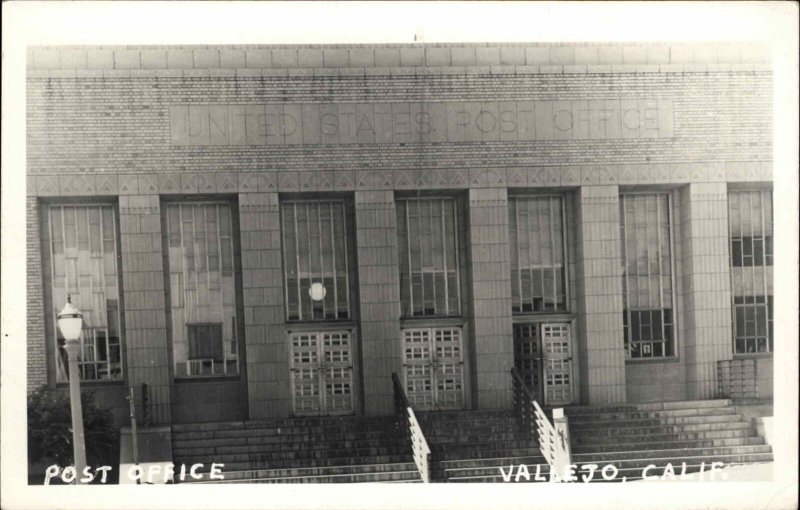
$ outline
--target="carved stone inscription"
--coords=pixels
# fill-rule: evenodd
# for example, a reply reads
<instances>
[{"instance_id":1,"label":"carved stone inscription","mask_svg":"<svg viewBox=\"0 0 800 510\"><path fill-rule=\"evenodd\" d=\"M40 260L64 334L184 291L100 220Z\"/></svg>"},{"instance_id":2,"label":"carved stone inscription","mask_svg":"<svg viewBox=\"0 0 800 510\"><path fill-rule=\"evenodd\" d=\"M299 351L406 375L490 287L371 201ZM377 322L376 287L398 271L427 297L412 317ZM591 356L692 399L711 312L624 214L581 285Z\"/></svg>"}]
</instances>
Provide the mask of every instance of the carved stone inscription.
<instances>
[{"instance_id":1,"label":"carved stone inscription","mask_svg":"<svg viewBox=\"0 0 800 510\"><path fill-rule=\"evenodd\" d=\"M673 134L673 100L607 99L603 100L475 102L293 104L231 104L175 105L170 107L171 144L188 146L359 144L556 140L621 139L630 138L671 138Z\"/></svg>"}]
</instances>

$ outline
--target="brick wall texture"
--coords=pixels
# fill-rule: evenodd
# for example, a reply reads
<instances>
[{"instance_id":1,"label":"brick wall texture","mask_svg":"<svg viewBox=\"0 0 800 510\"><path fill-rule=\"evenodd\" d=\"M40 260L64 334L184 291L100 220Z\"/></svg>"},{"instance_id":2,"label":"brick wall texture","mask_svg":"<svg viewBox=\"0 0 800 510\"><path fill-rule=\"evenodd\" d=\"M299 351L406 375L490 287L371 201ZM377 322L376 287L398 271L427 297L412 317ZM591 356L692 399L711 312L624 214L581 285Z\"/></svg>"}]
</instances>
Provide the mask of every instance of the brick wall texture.
<instances>
[{"instance_id":1,"label":"brick wall texture","mask_svg":"<svg viewBox=\"0 0 800 510\"><path fill-rule=\"evenodd\" d=\"M27 346L27 387L30 392L48 383L46 336L45 327L45 310L43 302L42 245L40 234L40 211L38 201L35 197L28 197L26 201L26 249L27 253L26 264L27 278L26 282L27 296L26 302L28 311L27 330L28 341Z\"/></svg>"},{"instance_id":2,"label":"brick wall texture","mask_svg":"<svg viewBox=\"0 0 800 510\"><path fill-rule=\"evenodd\" d=\"M85 174L252 171L328 171L361 169L454 168L504 167L519 168L554 165L641 164L689 162L764 161L771 159L770 72L546 74L520 76L460 75L397 77L374 76L325 78L246 77L28 78L28 171L31 175L80 173ZM474 144L378 144L196 147L170 145L169 104L221 104L390 102L473 102L484 101L585 100L618 98L673 99L674 138L503 142L482 140L479 150Z\"/></svg>"}]
</instances>

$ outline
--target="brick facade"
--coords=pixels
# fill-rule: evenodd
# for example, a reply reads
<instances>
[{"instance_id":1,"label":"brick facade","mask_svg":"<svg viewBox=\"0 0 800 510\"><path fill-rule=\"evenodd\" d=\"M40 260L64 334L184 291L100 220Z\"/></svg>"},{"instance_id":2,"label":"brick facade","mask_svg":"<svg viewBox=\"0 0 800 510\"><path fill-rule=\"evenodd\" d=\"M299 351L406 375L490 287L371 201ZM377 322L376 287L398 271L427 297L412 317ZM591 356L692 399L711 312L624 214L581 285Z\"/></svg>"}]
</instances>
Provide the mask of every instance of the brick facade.
<instances>
[{"instance_id":1,"label":"brick facade","mask_svg":"<svg viewBox=\"0 0 800 510\"><path fill-rule=\"evenodd\" d=\"M27 331L28 340L27 347L27 387L30 392L48 383L48 362L46 342L48 337L45 332L45 312L43 292L42 256L42 243L40 229L40 212L38 200L34 196L29 196L26 201L26 219L27 279L26 283L27 295L26 305L28 310Z\"/></svg>"},{"instance_id":2,"label":"brick facade","mask_svg":"<svg viewBox=\"0 0 800 510\"><path fill-rule=\"evenodd\" d=\"M392 412L390 373L402 371L395 194L418 190L463 196L468 286L464 295L470 389L467 402L477 409L505 408L511 405L509 370L513 363L508 216L508 193L546 190L565 195L570 305L566 317L573 325L576 391L582 403L713 397L716 360L731 358L730 297L727 260L726 187L772 182L771 70L765 54L751 46L633 45L454 45L256 47L36 48L29 50L27 90L28 254L28 388L46 383L48 370L39 221L40 201L58 197L110 197L119 203L128 385L149 384L154 421L200 420L199 404L209 405L206 419L235 415L258 419L291 414L289 358L284 298L280 216L280 197L332 193L348 196L354 207L357 293L358 391L365 414ZM192 392L174 382L166 322L161 203L182 196L235 198L238 208L245 363L240 367L242 386L235 403L223 392ZM647 364L626 361L623 351L619 192L646 189L670 190L679 202L673 254L677 269L678 357ZM382 131L377 122L390 118L392 127ZM768 372L771 359L758 363Z\"/></svg>"}]
</instances>

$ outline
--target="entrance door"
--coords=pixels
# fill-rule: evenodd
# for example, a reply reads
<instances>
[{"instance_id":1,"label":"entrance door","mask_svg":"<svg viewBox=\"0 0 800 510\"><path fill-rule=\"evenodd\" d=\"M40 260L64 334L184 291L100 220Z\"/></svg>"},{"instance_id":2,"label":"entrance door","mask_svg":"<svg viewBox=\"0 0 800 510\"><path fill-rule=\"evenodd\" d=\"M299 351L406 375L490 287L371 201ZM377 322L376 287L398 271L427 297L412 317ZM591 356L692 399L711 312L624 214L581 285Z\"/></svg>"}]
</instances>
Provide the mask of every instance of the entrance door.
<instances>
[{"instance_id":1,"label":"entrance door","mask_svg":"<svg viewBox=\"0 0 800 510\"><path fill-rule=\"evenodd\" d=\"M353 384L353 359L352 336L350 331L331 331L329 332L298 332L290 334L291 370L292 395L294 415L299 416L352 414L354 409Z\"/></svg>"},{"instance_id":2,"label":"entrance door","mask_svg":"<svg viewBox=\"0 0 800 510\"><path fill-rule=\"evenodd\" d=\"M573 388L571 330L569 323L514 324L515 365L522 378L537 399L548 405L569 405L574 399Z\"/></svg>"},{"instance_id":3,"label":"entrance door","mask_svg":"<svg viewBox=\"0 0 800 510\"><path fill-rule=\"evenodd\" d=\"M565 323L549 323L541 325L541 334L544 357L545 403L549 405L563 405L570 404L573 399L573 391L571 334L570 325Z\"/></svg>"},{"instance_id":4,"label":"entrance door","mask_svg":"<svg viewBox=\"0 0 800 510\"><path fill-rule=\"evenodd\" d=\"M403 352L403 369L405 389L409 403L419 410L463 409L464 405L463 345L461 328L412 328L402 330Z\"/></svg>"}]
</instances>

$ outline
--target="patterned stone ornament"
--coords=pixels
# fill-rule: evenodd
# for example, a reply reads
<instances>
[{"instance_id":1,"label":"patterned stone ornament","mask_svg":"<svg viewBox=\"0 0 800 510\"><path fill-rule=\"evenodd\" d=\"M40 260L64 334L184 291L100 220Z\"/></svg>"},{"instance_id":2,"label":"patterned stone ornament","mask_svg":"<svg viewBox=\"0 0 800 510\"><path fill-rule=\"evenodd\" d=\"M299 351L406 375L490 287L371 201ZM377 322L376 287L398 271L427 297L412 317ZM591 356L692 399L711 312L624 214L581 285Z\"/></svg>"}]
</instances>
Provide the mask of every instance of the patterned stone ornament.
<instances>
[{"instance_id":1,"label":"patterned stone ornament","mask_svg":"<svg viewBox=\"0 0 800 510\"><path fill-rule=\"evenodd\" d=\"M180 184L180 174L161 174L158 176L159 186L159 192L169 194L180 193L181 189Z\"/></svg>"},{"instance_id":2,"label":"patterned stone ornament","mask_svg":"<svg viewBox=\"0 0 800 510\"><path fill-rule=\"evenodd\" d=\"M244 193L249 192L258 192L258 187L257 174L247 172L249 173L240 173L238 176L238 187L239 191Z\"/></svg>"},{"instance_id":3,"label":"patterned stone ornament","mask_svg":"<svg viewBox=\"0 0 800 510\"><path fill-rule=\"evenodd\" d=\"M216 186L216 182L213 174L198 174L197 181L198 191L201 193L214 193L217 191Z\"/></svg>"},{"instance_id":4,"label":"patterned stone ornament","mask_svg":"<svg viewBox=\"0 0 800 510\"><path fill-rule=\"evenodd\" d=\"M102 175L98 175L96 178L96 190L97 194L102 195L114 195L118 194L118 179L117 175L113 174L111 175L106 174Z\"/></svg>"},{"instance_id":5,"label":"patterned stone ornament","mask_svg":"<svg viewBox=\"0 0 800 510\"><path fill-rule=\"evenodd\" d=\"M238 186L236 173L215 173L216 185L217 191L224 193L233 193L237 191Z\"/></svg>"},{"instance_id":6,"label":"patterned stone ornament","mask_svg":"<svg viewBox=\"0 0 800 510\"><path fill-rule=\"evenodd\" d=\"M138 193L141 194L158 194L158 185L157 180L155 175L138 175L138 182L139 186Z\"/></svg>"}]
</instances>

